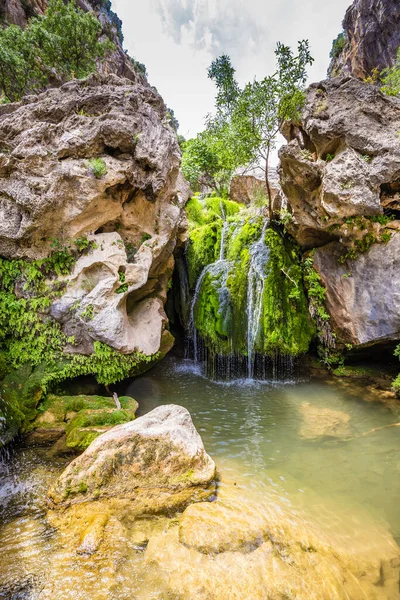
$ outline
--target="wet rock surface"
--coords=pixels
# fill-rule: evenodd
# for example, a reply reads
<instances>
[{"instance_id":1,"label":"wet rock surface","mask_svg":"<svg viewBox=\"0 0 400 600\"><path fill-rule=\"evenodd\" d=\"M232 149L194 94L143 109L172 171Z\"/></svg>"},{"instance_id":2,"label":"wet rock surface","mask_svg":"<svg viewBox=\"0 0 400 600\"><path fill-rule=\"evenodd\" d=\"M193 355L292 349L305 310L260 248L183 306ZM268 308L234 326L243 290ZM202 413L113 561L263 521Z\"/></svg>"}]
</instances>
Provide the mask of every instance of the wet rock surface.
<instances>
[{"instance_id":1,"label":"wet rock surface","mask_svg":"<svg viewBox=\"0 0 400 600\"><path fill-rule=\"evenodd\" d=\"M49 492L49 497L54 506L105 498L118 498L132 501L132 510L135 514L160 512L175 509L193 502L210 498L215 490L215 464L205 451L202 441L194 426L188 411L182 407L167 404L158 408L132 422L117 426L94 440L85 452L70 464Z\"/></svg>"}]
</instances>

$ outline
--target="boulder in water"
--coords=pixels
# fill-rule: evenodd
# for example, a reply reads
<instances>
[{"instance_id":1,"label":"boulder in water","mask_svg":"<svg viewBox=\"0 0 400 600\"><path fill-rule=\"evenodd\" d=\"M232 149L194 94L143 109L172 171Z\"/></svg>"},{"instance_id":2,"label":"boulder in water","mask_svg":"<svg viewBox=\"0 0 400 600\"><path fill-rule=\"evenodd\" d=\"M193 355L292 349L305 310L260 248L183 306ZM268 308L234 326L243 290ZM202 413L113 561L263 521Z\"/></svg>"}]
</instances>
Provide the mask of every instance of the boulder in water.
<instances>
[{"instance_id":1,"label":"boulder in water","mask_svg":"<svg viewBox=\"0 0 400 600\"><path fill-rule=\"evenodd\" d=\"M351 432L349 424L350 416L343 411L339 411L328 408L314 406L307 402L303 402L299 408L303 421L299 433L302 438L309 439L313 439L325 436L332 437L336 437L340 438L349 436Z\"/></svg>"},{"instance_id":2,"label":"boulder in water","mask_svg":"<svg viewBox=\"0 0 400 600\"><path fill-rule=\"evenodd\" d=\"M118 498L132 501L132 511L136 513L154 513L177 509L192 502L205 500L211 497L215 490L215 463L207 454L201 439L193 424L189 413L185 408L174 405L163 405L134 421L117 426L95 439L83 454L71 462L48 493L50 500L55 507L97 499L110 498Z\"/></svg>"}]
</instances>

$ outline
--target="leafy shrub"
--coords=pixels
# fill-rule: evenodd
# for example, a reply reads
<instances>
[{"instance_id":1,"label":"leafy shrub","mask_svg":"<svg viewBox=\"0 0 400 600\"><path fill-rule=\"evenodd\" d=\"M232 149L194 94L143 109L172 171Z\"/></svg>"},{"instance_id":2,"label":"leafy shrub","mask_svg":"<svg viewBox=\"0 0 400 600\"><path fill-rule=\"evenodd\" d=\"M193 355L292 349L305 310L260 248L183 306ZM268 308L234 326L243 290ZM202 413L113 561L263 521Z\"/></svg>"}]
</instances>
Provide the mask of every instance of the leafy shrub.
<instances>
[{"instance_id":1,"label":"leafy shrub","mask_svg":"<svg viewBox=\"0 0 400 600\"><path fill-rule=\"evenodd\" d=\"M103 159L101 158L93 158L95 159L91 159L88 163L88 169L91 174L96 178L100 178L104 176L107 172L107 167Z\"/></svg>"},{"instance_id":2,"label":"leafy shrub","mask_svg":"<svg viewBox=\"0 0 400 600\"><path fill-rule=\"evenodd\" d=\"M45 14L31 18L25 30L15 25L0 30L0 89L7 101L18 101L24 94L38 92L44 88L54 76L54 72L64 81L75 77L84 78L96 69L96 60L104 57L105 53L114 48L110 40L101 43L98 39L102 31L101 24L92 12L86 13L77 7L73 1L64 4L63 0L50 0Z\"/></svg>"},{"instance_id":3,"label":"leafy shrub","mask_svg":"<svg viewBox=\"0 0 400 600\"><path fill-rule=\"evenodd\" d=\"M335 59L333 58L338 58L339 56L343 50L347 42L347 35L344 31L340 33L339 34L332 43L332 47L330 53L330 58Z\"/></svg>"},{"instance_id":4,"label":"leafy shrub","mask_svg":"<svg viewBox=\"0 0 400 600\"><path fill-rule=\"evenodd\" d=\"M400 93L400 47L397 52L396 60L394 65L383 70L380 77L383 84L381 90L386 94L392 96L398 96Z\"/></svg>"}]
</instances>

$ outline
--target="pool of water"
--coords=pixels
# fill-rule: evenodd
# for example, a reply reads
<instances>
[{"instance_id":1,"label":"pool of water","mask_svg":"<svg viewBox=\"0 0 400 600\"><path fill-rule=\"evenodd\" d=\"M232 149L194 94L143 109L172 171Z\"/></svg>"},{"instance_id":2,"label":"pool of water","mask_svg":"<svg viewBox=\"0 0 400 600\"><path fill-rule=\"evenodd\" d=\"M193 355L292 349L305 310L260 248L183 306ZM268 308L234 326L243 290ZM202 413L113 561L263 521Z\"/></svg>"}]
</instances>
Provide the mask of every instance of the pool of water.
<instances>
[{"instance_id":1,"label":"pool of water","mask_svg":"<svg viewBox=\"0 0 400 600\"><path fill-rule=\"evenodd\" d=\"M357 397L321 380L302 378L263 382L240 380L221 383L206 380L192 362L169 356L147 374L128 383L124 391L139 401L139 416L162 404L179 404L188 409L209 453L215 460L220 477L219 493L233 486L242 503L272 498L281 505L304 513L324 531L339 531L350 544L364 543L366 534L373 536L375 531L385 530L396 540L400 541L400 510L397 503L400 493L400 427L392 426L399 421L400 410L377 402L366 402L361 388ZM44 498L46 490L65 466L65 459L53 459L44 449L16 448L2 456L0 468L0 598L77 598L88 599L135 598L173 598L146 580L146 594L138 583L144 579L140 573L141 555L131 543L123 544L124 535L133 536L127 524L118 546L109 549L107 563L95 557L83 559L71 556L67 547L62 548L60 535L47 519ZM53 564L53 577L59 580L55 589L46 582L46 564Z\"/></svg>"}]
</instances>

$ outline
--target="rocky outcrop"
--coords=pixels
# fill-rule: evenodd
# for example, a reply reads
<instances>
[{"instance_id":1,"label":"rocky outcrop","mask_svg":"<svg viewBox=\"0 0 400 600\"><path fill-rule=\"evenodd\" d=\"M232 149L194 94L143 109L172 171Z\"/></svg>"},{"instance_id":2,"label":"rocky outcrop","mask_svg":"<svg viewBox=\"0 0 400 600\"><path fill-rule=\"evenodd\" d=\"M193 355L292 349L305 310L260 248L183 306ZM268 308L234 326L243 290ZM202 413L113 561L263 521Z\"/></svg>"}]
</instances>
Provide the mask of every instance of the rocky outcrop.
<instances>
[{"instance_id":1,"label":"rocky outcrop","mask_svg":"<svg viewBox=\"0 0 400 600\"><path fill-rule=\"evenodd\" d=\"M361 79L371 76L376 68L379 72L386 67L393 65L400 42L400 6L396 0L354 0L353 4L347 10L343 23L346 39L342 49L338 48L336 54L333 58L328 71L329 76L334 77L340 74L348 74Z\"/></svg>"},{"instance_id":2,"label":"rocky outcrop","mask_svg":"<svg viewBox=\"0 0 400 600\"><path fill-rule=\"evenodd\" d=\"M400 339L400 233L395 233L387 244L374 244L367 253L361 253L356 260L348 260L344 264L339 262L343 249L340 243L334 242L316 250L314 257L314 265L326 289L325 303L331 318L331 325L341 341L354 346L368 345Z\"/></svg>"},{"instance_id":3,"label":"rocky outcrop","mask_svg":"<svg viewBox=\"0 0 400 600\"><path fill-rule=\"evenodd\" d=\"M146 415L132 422L117 426L97 438L84 453L70 464L49 492L49 497L54 506L105 498L118 498L132 501L132 511L136 513L154 513L175 509L183 505L209 498L215 491L215 463L206 453L201 439L194 426L188 411L182 407L171 405L158 407Z\"/></svg>"},{"instance_id":4,"label":"rocky outcrop","mask_svg":"<svg viewBox=\"0 0 400 600\"><path fill-rule=\"evenodd\" d=\"M281 183L293 212L294 224L291 231L300 245L306 248L320 245L336 239L354 238L354 233L346 220L359 216L373 217L383 214L385 207L397 210L400 185L400 148L398 132L400 128L400 99L382 95L377 88L348 77L312 84L308 90L306 104L300 123L286 126L284 133L289 143L281 149Z\"/></svg>"},{"instance_id":5,"label":"rocky outcrop","mask_svg":"<svg viewBox=\"0 0 400 600\"><path fill-rule=\"evenodd\" d=\"M24 444L40 446L52 446L53 453L58 454L85 450L95 438L104 433L114 426L134 419L138 404L133 398L121 396L118 400L120 406L117 406L113 398L98 396L79 395L75 396L57 396L49 394L41 405L41 411L34 421L29 425L29 431L24 440Z\"/></svg>"},{"instance_id":6,"label":"rocky outcrop","mask_svg":"<svg viewBox=\"0 0 400 600\"><path fill-rule=\"evenodd\" d=\"M230 183L229 194L230 199L236 202L245 204L247 205L259 201L260 205L264 201L267 196L267 188L265 182L265 175L262 169L258 168L252 170L246 169L238 169L232 178ZM280 185L278 176L275 169L271 169L269 179L270 188L271 192L274 209L277 213L280 210L282 201L280 195Z\"/></svg>"},{"instance_id":7,"label":"rocky outcrop","mask_svg":"<svg viewBox=\"0 0 400 600\"><path fill-rule=\"evenodd\" d=\"M312 84L308 90L306 104L299 122L289 124L284 131L288 144L280 150L281 165L280 170L282 187L291 208L293 220L285 226L305 250L317 247L314 256L314 265L326 290L326 307L331 317L330 324L337 335L337 341L358 346L400 338L400 322L399 318L400 226L399 196L400 188L400 99L385 96L374 86L349 77L343 77Z\"/></svg>"},{"instance_id":8,"label":"rocky outcrop","mask_svg":"<svg viewBox=\"0 0 400 600\"><path fill-rule=\"evenodd\" d=\"M163 308L174 263L172 254L182 232L183 208L187 198L187 185L179 174L180 153L175 134L165 120L165 106L159 95L147 85L135 84L125 79L95 74L85 81L72 81L57 89L51 89L37 96L29 96L19 103L7 105L0 109L0 136L2 143L0 158L0 254L8 258L35 258L48 256L55 239L61 246L77 239L88 245L88 251L79 258L72 273L64 282L64 292L51 308L51 315L62 324L66 333L75 337L74 353L90 354L97 339L124 353L139 351L149 356L157 353L164 344L163 354L171 347L171 340L164 335L167 321Z\"/></svg>"}]
</instances>

